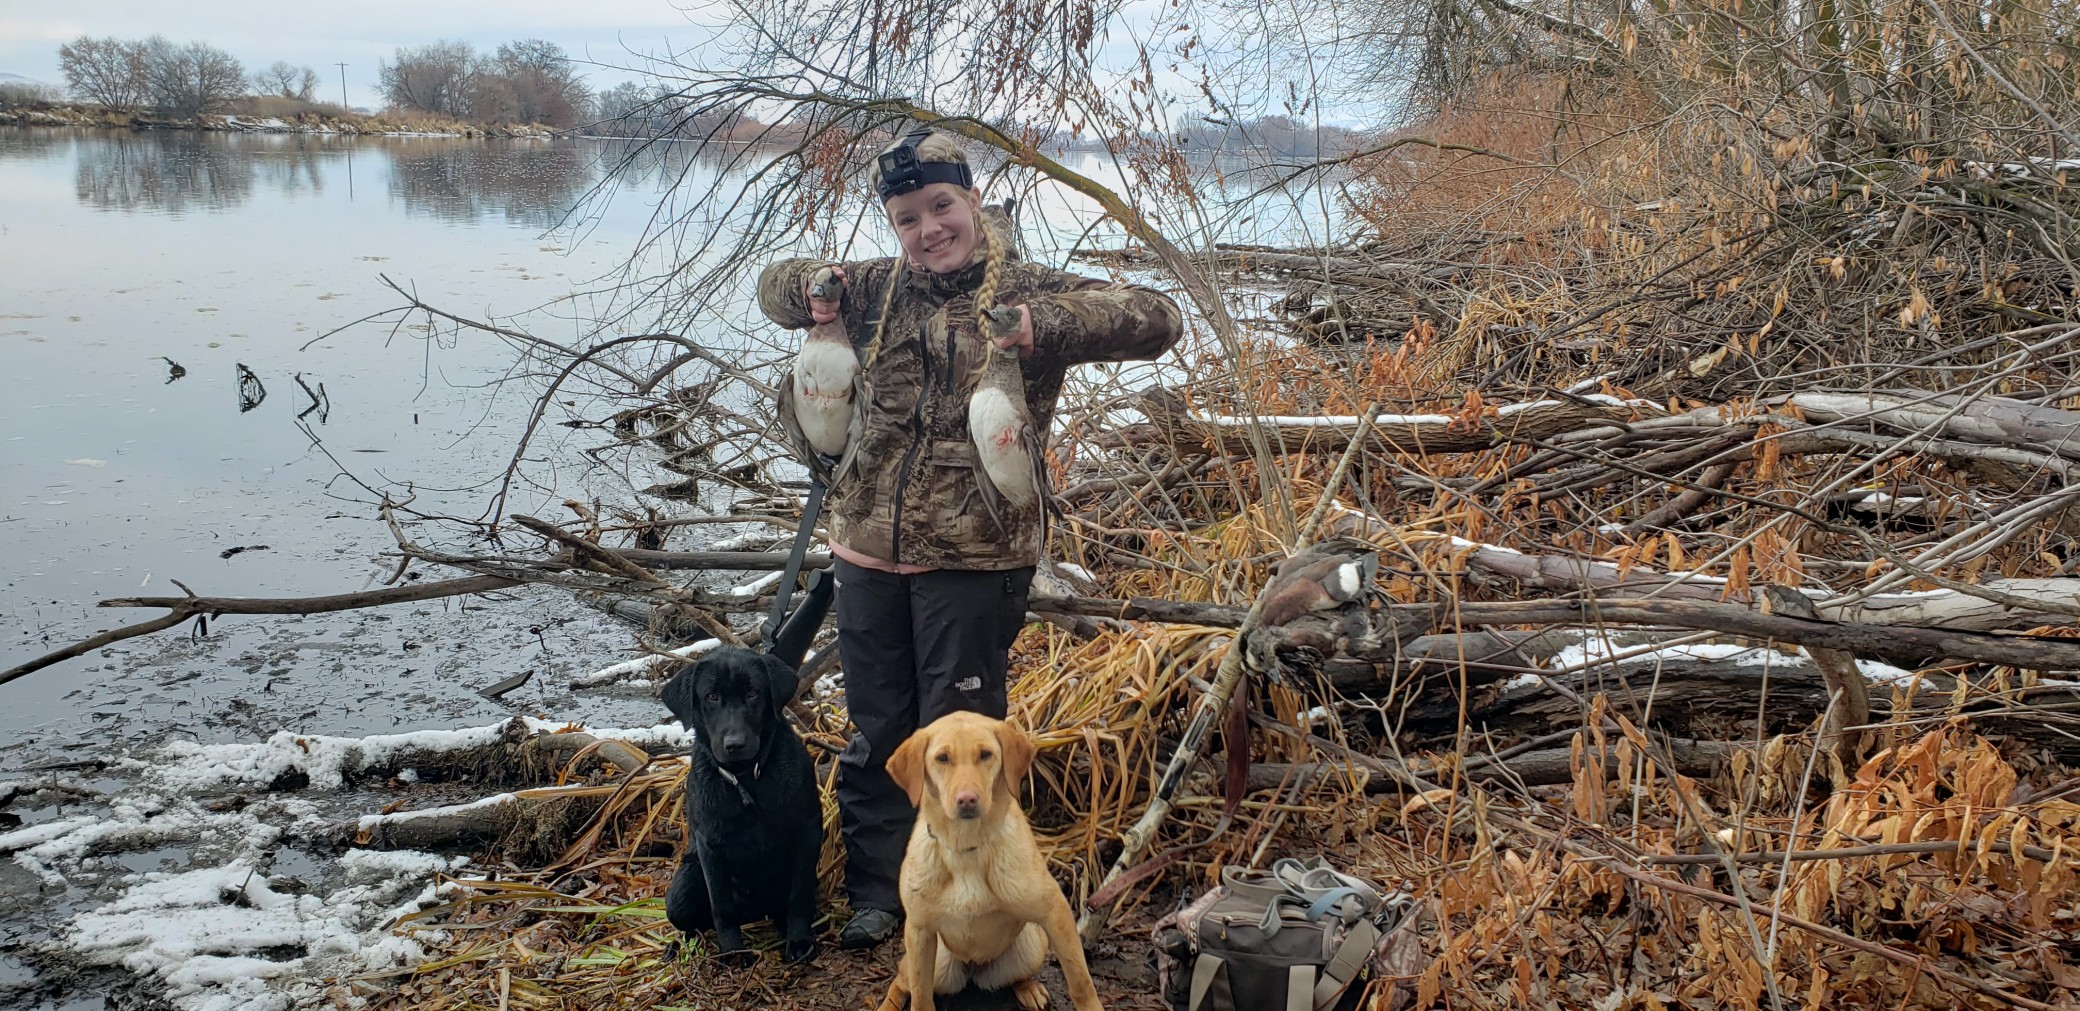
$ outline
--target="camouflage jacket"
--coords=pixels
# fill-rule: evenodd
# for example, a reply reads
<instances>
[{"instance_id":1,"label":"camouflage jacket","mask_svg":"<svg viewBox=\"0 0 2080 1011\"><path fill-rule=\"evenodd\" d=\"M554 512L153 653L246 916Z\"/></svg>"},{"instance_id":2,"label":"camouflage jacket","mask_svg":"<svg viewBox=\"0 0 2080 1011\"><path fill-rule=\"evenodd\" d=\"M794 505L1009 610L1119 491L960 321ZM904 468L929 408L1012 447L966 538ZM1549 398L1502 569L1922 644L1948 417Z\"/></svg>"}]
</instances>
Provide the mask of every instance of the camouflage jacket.
<instances>
[{"instance_id":1,"label":"camouflage jacket","mask_svg":"<svg viewBox=\"0 0 2080 1011\"><path fill-rule=\"evenodd\" d=\"M962 271L945 276L905 270L889 309L881 350L865 376L868 404L856 468L829 491L827 515L832 538L847 548L876 558L931 568L1001 570L1037 564L1045 538L1041 507L1006 508L999 523L981 506L975 475L979 462L968 431L967 408L985 346L976 324L972 294L982 280L982 263ZM1081 363L1154 359L1172 347L1181 336L1182 318L1173 300L1146 287L1118 285L1014 260L1004 266L997 300L1003 304L1026 304L1033 320L1033 352L1019 361L1029 415L1037 432L1047 433L1067 369ZM828 261L790 258L771 265L761 275L757 294L764 314L783 327L802 330L812 324L804 290L809 277ZM842 264L848 282L840 313L856 349L864 350L895 262L887 258Z\"/></svg>"}]
</instances>

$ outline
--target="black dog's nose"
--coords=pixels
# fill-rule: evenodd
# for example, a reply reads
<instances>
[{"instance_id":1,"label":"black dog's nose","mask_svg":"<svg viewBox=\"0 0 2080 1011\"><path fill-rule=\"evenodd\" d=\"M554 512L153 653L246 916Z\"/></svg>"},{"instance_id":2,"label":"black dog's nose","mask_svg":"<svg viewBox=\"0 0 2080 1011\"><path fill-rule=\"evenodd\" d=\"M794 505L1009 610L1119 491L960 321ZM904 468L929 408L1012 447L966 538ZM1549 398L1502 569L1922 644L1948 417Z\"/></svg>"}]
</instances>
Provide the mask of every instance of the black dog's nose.
<instances>
[{"instance_id":1,"label":"black dog's nose","mask_svg":"<svg viewBox=\"0 0 2080 1011\"><path fill-rule=\"evenodd\" d=\"M748 749L747 735L739 733L724 734L721 740L722 749L726 755L734 758L743 755Z\"/></svg>"}]
</instances>

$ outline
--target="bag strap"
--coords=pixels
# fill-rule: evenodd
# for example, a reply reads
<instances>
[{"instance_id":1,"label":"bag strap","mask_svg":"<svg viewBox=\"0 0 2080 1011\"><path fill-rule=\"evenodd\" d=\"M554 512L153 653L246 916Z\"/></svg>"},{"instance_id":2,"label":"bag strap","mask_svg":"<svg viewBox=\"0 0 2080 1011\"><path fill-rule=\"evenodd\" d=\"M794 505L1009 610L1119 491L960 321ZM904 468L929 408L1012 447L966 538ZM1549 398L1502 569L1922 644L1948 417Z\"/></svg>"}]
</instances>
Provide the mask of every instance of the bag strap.
<instances>
[{"instance_id":1,"label":"bag strap","mask_svg":"<svg viewBox=\"0 0 2080 1011\"><path fill-rule=\"evenodd\" d=\"M1201 953L1196 958L1190 983L1189 1000L1185 1011L1199 1011L1217 981L1223 982L1222 990L1226 990L1224 967L1226 961L1217 956ZM1228 1004L1232 1006L1232 996Z\"/></svg>"},{"instance_id":2,"label":"bag strap","mask_svg":"<svg viewBox=\"0 0 2080 1011\"><path fill-rule=\"evenodd\" d=\"M1277 935L1284 925L1282 910L1287 907L1307 908L1307 898L1289 893L1271 895L1266 902L1264 914L1258 925L1261 934L1267 940ZM1310 916L1308 920L1313 921L1315 917Z\"/></svg>"},{"instance_id":3,"label":"bag strap","mask_svg":"<svg viewBox=\"0 0 2080 1011\"><path fill-rule=\"evenodd\" d=\"M1306 914L1309 921L1318 921L1333 910L1339 919L1346 923L1363 918L1363 910L1357 906L1364 899L1358 889L1347 887L1339 887L1323 893L1307 907ZM1346 904L1346 899L1357 901Z\"/></svg>"},{"instance_id":4,"label":"bag strap","mask_svg":"<svg viewBox=\"0 0 2080 1011\"><path fill-rule=\"evenodd\" d=\"M793 594L808 551L827 491L822 481L813 479L781 580L776 589L772 608L761 630L761 636L766 651L771 652L778 641L780 632L788 617L787 605ZM791 667L800 667L801 657L797 655L788 661Z\"/></svg>"},{"instance_id":5,"label":"bag strap","mask_svg":"<svg viewBox=\"0 0 2080 1011\"><path fill-rule=\"evenodd\" d=\"M1284 1007L1285 1011L1315 1011L1314 997L1317 987L1315 979L1315 966L1302 964L1289 967L1286 999Z\"/></svg>"},{"instance_id":6,"label":"bag strap","mask_svg":"<svg viewBox=\"0 0 2080 1011\"><path fill-rule=\"evenodd\" d=\"M1361 919L1353 923L1337 950L1322 968L1320 980L1312 988L1312 1011L1321 1011L1334 1003L1352 984L1373 956L1382 935L1378 927L1369 920Z\"/></svg>"}]
</instances>

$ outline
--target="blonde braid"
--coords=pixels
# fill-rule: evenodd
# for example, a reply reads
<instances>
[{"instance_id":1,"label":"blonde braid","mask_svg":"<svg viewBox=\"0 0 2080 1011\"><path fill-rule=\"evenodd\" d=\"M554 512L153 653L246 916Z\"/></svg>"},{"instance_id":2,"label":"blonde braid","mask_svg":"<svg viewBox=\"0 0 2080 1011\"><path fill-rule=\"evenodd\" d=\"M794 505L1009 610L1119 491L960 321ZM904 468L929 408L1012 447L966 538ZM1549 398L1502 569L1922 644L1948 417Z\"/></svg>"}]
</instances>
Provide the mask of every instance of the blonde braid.
<instances>
[{"instance_id":1,"label":"blonde braid","mask_svg":"<svg viewBox=\"0 0 2080 1011\"><path fill-rule=\"evenodd\" d=\"M907 265L907 254L899 253L885 282L883 294L873 333L864 350L862 372L870 372L881 348L886 328L886 322L891 309L897 285Z\"/></svg>"},{"instance_id":2,"label":"blonde braid","mask_svg":"<svg viewBox=\"0 0 2080 1011\"><path fill-rule=\"evenodd\" d=\"M983 309L993 307L1007 258L1004 254L1004 244L986 215L977 207L977 226L981 230L985 256L985 271L974 296L973 315L976 332L985 342L985 353L976 369L976 373L986 370L999 349L990 335L991 331L982 314ZM967 379L975 378L972 373Z\"/></svg>"}]
</instances>

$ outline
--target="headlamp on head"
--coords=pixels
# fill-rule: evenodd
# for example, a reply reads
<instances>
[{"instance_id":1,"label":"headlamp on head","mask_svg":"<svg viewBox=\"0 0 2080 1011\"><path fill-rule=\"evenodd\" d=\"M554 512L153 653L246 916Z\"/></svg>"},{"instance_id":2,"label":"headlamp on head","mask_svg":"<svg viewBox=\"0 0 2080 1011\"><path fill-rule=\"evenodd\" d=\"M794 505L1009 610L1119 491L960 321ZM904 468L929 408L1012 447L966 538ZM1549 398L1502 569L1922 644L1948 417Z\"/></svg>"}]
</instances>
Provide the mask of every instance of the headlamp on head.
<instances>
[{"instance_id":1,"label":"headlamp on head","mask_svg":"<svg viewBox=\"0 0 2080 1011\"><path fill-rule=\"evenodd\" d=\"M879 155L876 163L880 173L878 196L884 203L893 197L915 191L927 185L943 182L955 184L965 189L973 189L973 178L969 165L957 162L922 162L917 156L917 147L931 132L929 128L919 128L906 135L897 146Z\"/></svg>"}]
</instances>

